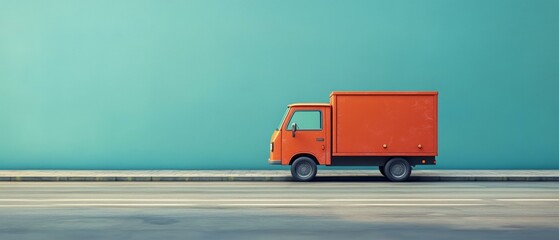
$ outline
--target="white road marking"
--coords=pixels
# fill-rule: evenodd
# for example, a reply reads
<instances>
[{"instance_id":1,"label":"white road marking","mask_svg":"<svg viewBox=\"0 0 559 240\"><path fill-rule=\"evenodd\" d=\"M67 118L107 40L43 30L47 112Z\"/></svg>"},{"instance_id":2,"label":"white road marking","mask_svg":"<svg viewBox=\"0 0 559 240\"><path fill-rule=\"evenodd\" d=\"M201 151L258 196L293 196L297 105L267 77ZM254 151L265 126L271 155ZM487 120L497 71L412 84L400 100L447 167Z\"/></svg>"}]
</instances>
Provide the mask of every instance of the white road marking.
<instances>
[{"instance_id":1,"label":"white road marking","mask_svg":"<svg viewBox=\"0 0 559 240\"><path fill-rule=\"evenodd\" d=\"M156 207L171 206L175 207L180 206L196 206L199 204L132 204L127 204L109 203L105 204L93 203L87 203L75 204L69 203L71 204L28 204L6 205L0 205L0 208L29 207L89 207L93 207L97 206L102 207L112 207L110 206L119 207L124 207L128 206L135 207Z\"/></svg>"},{"instance_id":2,"label":"white road marking","mask_svg":"<svg viewBox=\"0 0 559 240\"><path fill-rule=\"evenodd\" d=\"M24 208L31 207L52 207L52 205L44 204L28 204L24 205L19 204L15 205L0 205L0 208L11 208L26 207Z\"/></svg>"},{"instance_id":3,"label":"white road marking","mask_svg":"<svg viewBox=\"0 0 559 240\"><path fill-rule=\"evenodd\" d=\"M150 207L171 206L196 206L199 204L177 204L157 203L150 203L142 204L128 203L124 204L112 203L101 204L97 203L91 203L77 204L72 203L68 204L52 204L55 206L113 206L120 207L124 206L145 207Z\"/></svg>"},{"instance_id":4,"label":"white road marking","mask_svg":"<svg viewBox=\"0 0 559 240\"><path fill-rule=\"evenodd\" d=\"M221 202L230 202L245 201L249 202L276 201L285 201L289 202L296 201L320 201L320 199L97 199L94 198L90 199L0 199L0 202L12 202L14 201L29 202L80 202L94 201L101 202L111 201L120 202Z\"/></svg>"},{"instance_id":5,"label":"white road marking","mask_svg":"<svg viewBox=\"0 0 559 240\"><path fill-rule=\"evenodd\" d=\"M559 201L559 199L495 199L498 201L516 202L552 202Z\"/></svg>"},{"instance_id":6,"label":"white road marking","mask_svg":"<svg viewBox=\"0 0 559 240\"><path fill-rule=\"evenodd\" d=\"M211 204L180 204L158 203L147 203L143 204L127 203L66 203L64 204L36 204L24 205L20 204L16 205L0 205L0 208L30 207L192 207L196 206L203 207L300 207L333 206L342 207L346 206L353 207L362 207L387 206L404 207L435 206L445 207L451 206L484 206L490 204L440 204L432 203L434 204L416 203L373 203L351 204L323 204L317 203L313 204L297 203L233 203Z\"/></svg>"},{"instance_id":7,"label":"white road marking","mask_svg":"<svg viewBox=\"0 0 559 240\"><path fill-rule=\"evenodd\" d=\"M484 199L295 199L268 199L258 198L236 199L98 199L93 198L89 199L0 199L0 202L86 202L90 201L95 202L105 202L109 201L122 202L410 202L417 201L421 202L430 201L481 201Z\"/></svg>"},{"instance_id":8,"label":"white road marking","mask_svg":"<svg viewBox=\"0 0 559 240\"><path fill-rule=\"evenodd\" d=\"M275 203L233 203L231 204L216 204L219 206L228 206L235 207L245 206L249 207L252 206L257 207L268 206L272 207L277 206L287 206L291 207L304 206L322 206L325 204L295 204Z\"/></svg>"},{"instance_id":9,"label":"white road marking","mask_svg":"<svg viewBox=\"0 0 559 240\"><path fill-rule=\"evenodd\" d=\"M99 199L92 198L82 198L78 199L0 199L0 208L19 207L192 207L196 206L203 207L290 207L317 206L354 207L367 207L382 206L405 207L438 206L443 207L476 206L495 205L495 202L485 203L479 201L524 202L559 202L559 199L514 199L510 198L492 199L466 198L459 199L449 198L437 198L425 199L421 198L401 199L376 198L358 199L313 199L309 198L279 199L254 198L238 199L129 199L118 198L114 199L101 198Z\"/></svg>"},{"instance_id":10,"label":"white road marking","mask_svg":"<svg viewBox=\"0 0 559 240\"><path fill-rule=\"evenodd\" d=\"M427 203L369 203L366 203L362 204L349 204L349 206L400 206L404 207L421 206L481 206L490 205L488 204L447 204L441 203L439 204L435 203L431 204Z\"/></svg>"},{"instance_id":11,"label":"white road marking","mask_svg":"<svg viewBox=\"0 0 559 240\"><path fill-rule=\"evenodd\" d=\"M365 201L382 202L386 201L387 202L403 202L422 201L420 202L429 201L481 201L484 199L323 199L323 201L343 201L354 202Z\"/></svg>"}]
</instances>

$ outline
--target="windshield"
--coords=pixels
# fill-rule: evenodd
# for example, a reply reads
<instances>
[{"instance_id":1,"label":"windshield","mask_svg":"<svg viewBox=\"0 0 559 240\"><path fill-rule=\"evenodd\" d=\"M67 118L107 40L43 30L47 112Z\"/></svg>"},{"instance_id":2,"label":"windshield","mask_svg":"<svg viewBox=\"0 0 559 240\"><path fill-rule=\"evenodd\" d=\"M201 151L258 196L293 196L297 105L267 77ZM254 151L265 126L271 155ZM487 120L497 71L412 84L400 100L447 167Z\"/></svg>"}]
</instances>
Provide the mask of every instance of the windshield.
<instances>
[{"instance_id":1,"label":"windshield","mask_svg":"<svg viewBox=\"0 0 559 240\"><path fill-rule=\"evenodd\" d=\"M282 119L279 124L279 126L275 129L277 130L281 129L283 123L285 119L286 118L289 111L289 107L288 107L285 112L283 117L282 118Z\"/></svg>"}]
</instances>

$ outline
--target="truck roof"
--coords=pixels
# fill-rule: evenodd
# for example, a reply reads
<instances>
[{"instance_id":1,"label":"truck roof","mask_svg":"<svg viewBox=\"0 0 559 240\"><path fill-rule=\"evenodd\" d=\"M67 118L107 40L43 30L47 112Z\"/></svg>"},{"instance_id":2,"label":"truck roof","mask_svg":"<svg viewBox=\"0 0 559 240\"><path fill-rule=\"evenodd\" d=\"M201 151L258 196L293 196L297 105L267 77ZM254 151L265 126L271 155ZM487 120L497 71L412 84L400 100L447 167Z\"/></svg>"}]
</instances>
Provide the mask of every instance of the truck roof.
<instances>
[{"instance_id":1,"label":"truck roof","mask_svg":"<svg viewBox=\"0 0 559 240\"><path fill-rule=\"evenodd\" d=\"M294 104L289 104L288 107L314 107L318 106L323 107L327 107L332 106L328 103L292 103Z\"/></svg>"},{"instance_id":2,"label":"truck roof","mask_svg":"<svg viewBox=\"0 0 559 240\"><path fill-rule=\"evenodd\" d=\"M335 91L330 94L330 96L335 95L438 95L438 91Z\"/></svg>"},{"instance_id":3,"label":"truck roof","mask_svg":"<svg viewBox=\"0 0 559 240\"><path fill-rule=\"evenodd\" d=\"M330 94L330 98L334 95L438 95L438 91L335 91ZM290 107L317 107L315 106L324 107L328 107L332 105L329 103L295 103L287 105Z\"/></svg>"}]
</instances>

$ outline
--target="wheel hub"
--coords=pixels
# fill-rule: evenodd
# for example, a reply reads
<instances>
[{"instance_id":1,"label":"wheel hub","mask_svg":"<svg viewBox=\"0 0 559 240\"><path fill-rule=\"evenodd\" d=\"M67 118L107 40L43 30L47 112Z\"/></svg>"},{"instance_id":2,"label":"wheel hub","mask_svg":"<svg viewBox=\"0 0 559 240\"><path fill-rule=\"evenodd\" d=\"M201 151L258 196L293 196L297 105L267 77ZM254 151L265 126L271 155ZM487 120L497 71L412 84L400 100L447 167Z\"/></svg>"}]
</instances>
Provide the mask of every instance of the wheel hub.
<instances>
[{"instance_id":1,"label":"wheel hub","mask_svg":"<svg viewBox=\"0 0 559 240\"><path fill-rule=\"evenodd\" d=\"M311 174L311 168L310 164L306 163L302 163L301 165L300 163L298 167L297 165L297 172L299 176L305 177Z\"/></svg>"},{"instance_id":2,"label":"wheel hub","mask_svg":"<svg viewBox=\"0 0 559 240\"><path fill-rule=\"evenodd\" d=\"M406 173L407 170L406 169L404 164L394 164L390 169L391 173L396 177L403 177Z\"/></svg>"}]
</instances>

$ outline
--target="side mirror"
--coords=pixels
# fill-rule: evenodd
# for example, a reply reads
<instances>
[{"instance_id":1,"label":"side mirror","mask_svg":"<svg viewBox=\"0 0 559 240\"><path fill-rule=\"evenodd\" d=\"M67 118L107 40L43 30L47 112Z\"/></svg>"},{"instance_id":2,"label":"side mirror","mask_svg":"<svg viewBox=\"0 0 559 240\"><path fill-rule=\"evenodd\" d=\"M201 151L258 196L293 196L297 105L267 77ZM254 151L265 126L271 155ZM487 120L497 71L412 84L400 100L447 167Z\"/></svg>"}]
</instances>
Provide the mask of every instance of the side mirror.
<instances>
[{"instance_id":1,"label":"side mirror","mask_svg":"<svg viewBox=\"0 0 559 240\"><path fill-rule=\"evenodd\" d=\"M296 123L292 123L291 127L292 131L292 137L295 137L296 135L297 128L297 124Z\"/></svg>"}]
</instances>

